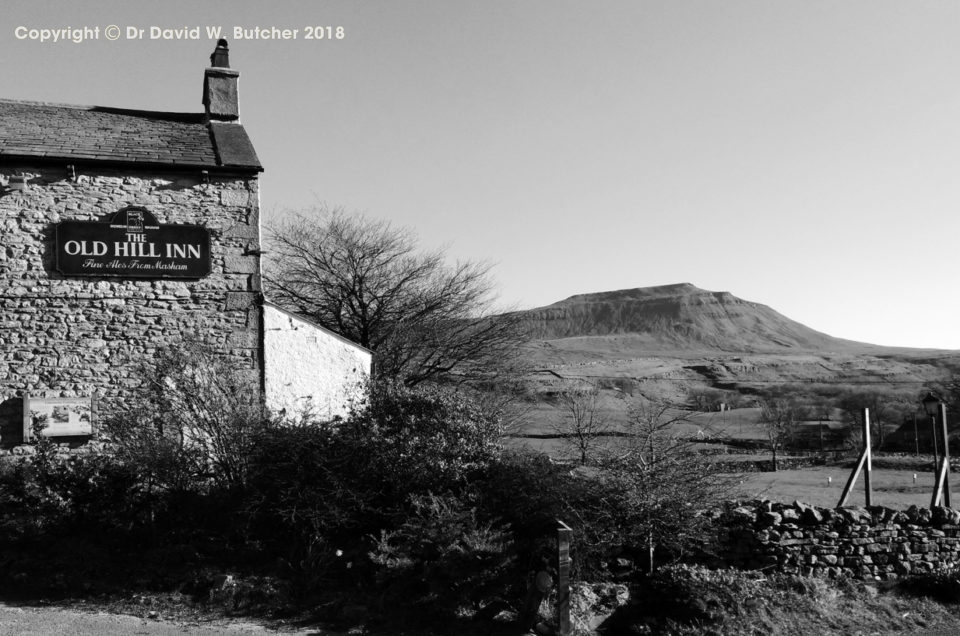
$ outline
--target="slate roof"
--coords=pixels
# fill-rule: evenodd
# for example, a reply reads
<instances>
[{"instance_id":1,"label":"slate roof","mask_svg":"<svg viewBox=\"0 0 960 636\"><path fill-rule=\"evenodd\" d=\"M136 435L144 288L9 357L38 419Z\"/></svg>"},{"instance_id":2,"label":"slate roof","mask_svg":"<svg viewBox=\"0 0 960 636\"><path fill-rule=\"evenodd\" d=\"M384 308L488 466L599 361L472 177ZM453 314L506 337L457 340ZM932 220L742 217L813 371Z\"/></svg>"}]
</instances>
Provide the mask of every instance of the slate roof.
<instances>
[{"instance_id":1,"label":"slate roof","mask_svg":"<svg viewBox=\"0 0 960 636\"><path fill-rule=\"evenodd\" d=\"M98 162L139 166L195 168L217 171L260 172L262 168L247 134L239 123L213 122L205 123L205 115L127 110L103 107L54 104L0 99L0 161L15 159L58 160L80 164Z\"/></svg>"}]
</instances>

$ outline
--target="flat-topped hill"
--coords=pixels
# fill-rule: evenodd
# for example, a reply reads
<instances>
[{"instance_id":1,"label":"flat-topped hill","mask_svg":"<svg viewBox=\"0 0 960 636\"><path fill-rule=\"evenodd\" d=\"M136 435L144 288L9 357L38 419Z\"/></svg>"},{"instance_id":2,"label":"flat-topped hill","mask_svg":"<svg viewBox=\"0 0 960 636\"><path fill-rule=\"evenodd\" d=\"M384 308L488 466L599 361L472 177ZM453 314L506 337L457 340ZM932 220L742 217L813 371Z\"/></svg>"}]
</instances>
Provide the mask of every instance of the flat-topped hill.
<instances>
[{"instance_id":1,"label":"flat-topped hill","mask_svg":"<svg viewBox=\"0 0 960 636\"><path fill-rule=\"evenodd\" d=\"M874 348L870 345L838 339L812 329L788 318L765 305L741 299L729 293L703 290L688 283L577 295L547 306L522 312L534 339L547 340L589 336L615 336L633 334L644 336L646 346L659 345L657 349L715 349L723 351L750 352L781 349L820 350L841 350Z\"/></svg>"}]
</instances>

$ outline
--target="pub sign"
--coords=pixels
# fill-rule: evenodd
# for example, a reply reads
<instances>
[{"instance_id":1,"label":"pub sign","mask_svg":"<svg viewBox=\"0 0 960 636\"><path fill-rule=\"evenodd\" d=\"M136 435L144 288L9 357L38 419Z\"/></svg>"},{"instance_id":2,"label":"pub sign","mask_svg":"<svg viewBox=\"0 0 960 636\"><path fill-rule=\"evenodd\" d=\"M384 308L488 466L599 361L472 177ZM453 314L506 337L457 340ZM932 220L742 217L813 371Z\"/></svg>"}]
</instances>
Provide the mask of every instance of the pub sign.
<instances>
[{"instance_id":1,"label":"pub sign","mask_svg":"<svg viewBox=\"0 0 960 636\"><path fill-rule=\"evenodd\" d=\"M211 264L209 231L204 227L192 225L161 225L152 213L141 207L127 207L113 214L110 220L105 222L64 221L56 224L56 270L65 275L78 276L103 276L141 278L201 278L210 274Z\"/></svg>"}]
</instances>

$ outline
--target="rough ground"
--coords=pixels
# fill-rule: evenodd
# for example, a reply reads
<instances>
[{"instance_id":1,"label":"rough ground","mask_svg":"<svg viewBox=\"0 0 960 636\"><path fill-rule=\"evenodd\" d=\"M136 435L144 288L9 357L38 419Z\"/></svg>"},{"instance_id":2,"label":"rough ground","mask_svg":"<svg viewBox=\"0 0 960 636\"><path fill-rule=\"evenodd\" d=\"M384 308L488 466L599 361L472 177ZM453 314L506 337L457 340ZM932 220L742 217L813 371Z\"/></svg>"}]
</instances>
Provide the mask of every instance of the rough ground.
<instances>
[{"instance_id":1,"label":"rough ground","mask_svg":"<svg viewBox=\"0 0 960 636\"><path fill-rule=\"evenodd\" d=\"M269 634L278 634L294 636L343 636L340 632L328 631L321 628L278 625L268 625L236 620L179 621L144 618L127 615L112 614L94 610L89 611L74 607L31 606L0 603L0 636L48 636L54 634L62 636L100 636L119 635L168 636L183 634L209 635L218 634L241 634L251 636Z\"/></svg>"}]
</instances>

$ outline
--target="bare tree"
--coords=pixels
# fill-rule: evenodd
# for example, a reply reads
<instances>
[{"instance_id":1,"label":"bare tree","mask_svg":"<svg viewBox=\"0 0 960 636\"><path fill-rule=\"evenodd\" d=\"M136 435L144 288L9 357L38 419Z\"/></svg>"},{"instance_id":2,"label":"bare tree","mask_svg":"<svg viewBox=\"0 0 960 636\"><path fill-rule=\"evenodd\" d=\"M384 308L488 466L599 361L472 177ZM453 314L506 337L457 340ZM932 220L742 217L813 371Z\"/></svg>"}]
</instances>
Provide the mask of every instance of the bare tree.
<instances>
[{"instance_id":1,"label":"bare tree","mask_svg":"<svg viewBox=\"0 0 960 636\"><path fill-rule=\"evenodd\" d=\"M681 434L676 425L688 420L689 413L669 403L651 402L633 408L628 425L630 436L615 448L607 450L597 462L628 504L625 509L631 512L624 521L624 533L635 545L646 544L649 551L649 568L653 570L656 548L661 552L661 560L670 556L677 558L705 536L706 520L700 513L725 498L729 498L737 482L737 476L721 473L721 467L699 451L694 438Z\"/></svg>"},{"instance_id":2,"label":"bare tree","mask_svg":"<svg viewBox=\"0 0 960 636\"><path fill-rule=\"evenodd\" d=\"M555 430L575 453L581 465L586 465L594 455L601 437L610 431L609 423L600 409L600 389L595 383L587 387L567 389L559 394L558 407L561 413L561 420L555 425Z\"/></svg>"},{"instance_id":3,"label":"bare tree","mask_svg":"<svg viewBox=\"0 0 960 636\"><path fill-rule=\"evenodd\" d=\"M765 430L772 455L772 471L778 471L778 454L795 435L797 425L800 420L800 405L795 401L788 398L769 398L760 401L761 414L760 421L765 424Z\"/></svg>"},{"instance_id":4,"label":"bare tree","mask_svg":"<svg viewBox=\"0 0 960 636\"><path fill-rule=\"evenodd\" d=\"M709 388L694 388L688 392L688 398L692 407L701 412L708 412L720 410L720 405L731 401L731 392L707 387Z\"/></svg>"},{"instance_id":5,"label":"bare tree","mask_svg":"<svg viewBox=\"0 0 960 636\"><path fill-rule=\"evenodd\" d=\"M517 314L492 315L493 289L489 263L459 262L448 266L444 250L424 251L418 248L416 236L409 230L357 214L322 207L311 211L310 216L298 215L271 228L269 235L269 257L264 278L268 295L279 304L322 325L374 351L374 376L400 379L409 386L428 380L489 378L509 368L524 337Z\"/></svg>"},{"instance_id":6,"label":"bare tree","mask_svg":"<svg viewBox=\"0 0 960 636\"><path fill-rule=\"evenodd\" d=\"M902 420L905 413L916 409L916 402L911 394L901 392L891 389L874 389L848 392L839 397L838 406L843 412L844 420L849 424L851 437L858 439L862 425L862 408L869 408L873 441L876 449L883 448L886 438L886 428L888 424L894 424Z\"/></svg>"}]
</instances>

